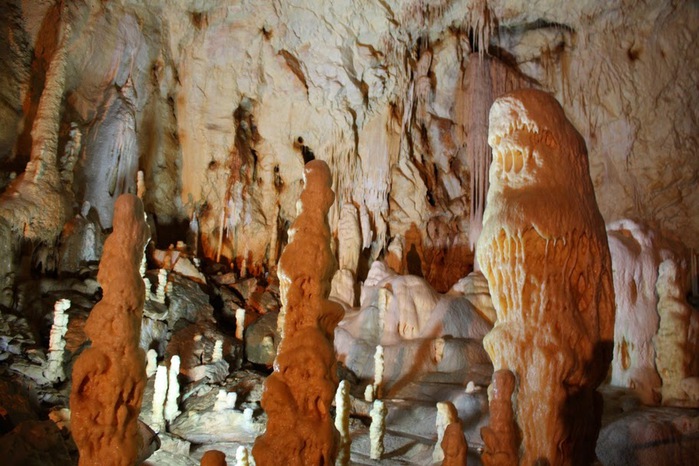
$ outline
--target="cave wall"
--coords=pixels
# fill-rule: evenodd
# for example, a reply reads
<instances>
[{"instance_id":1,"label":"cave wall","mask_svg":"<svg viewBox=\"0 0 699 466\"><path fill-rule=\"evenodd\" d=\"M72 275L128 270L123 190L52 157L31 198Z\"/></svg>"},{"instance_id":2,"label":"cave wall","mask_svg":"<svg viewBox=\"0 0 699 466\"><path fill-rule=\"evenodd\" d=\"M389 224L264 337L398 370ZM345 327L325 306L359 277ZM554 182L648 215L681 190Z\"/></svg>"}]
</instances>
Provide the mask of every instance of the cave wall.
<instances>
[{"instance_id":1,"label":"cave wall","mask_svg":"<svg viewBox=\"0 0 699 466\"><path fill-rule=\"evenodd\" d=\"M145 207L160 226L185 224L196 214L204 254L215 259L218 253L256 272L275 263L287 228L295 217L304 160L312 155L329 163L337 199L330 213L331 228L336 229L342 204L355 203L364 229L365 258L376 258L397 234L403 254L417 256L418 270L442 291L468 272L473 259L469 243L470 185L467 152L469 138L464 97L470 84L465 72L473 51L494 56L518 70L535 86L553 92L587 142L596 197L606 222L628 217L654 225L693 248L699 247L699 208L697 140L699 132L699 11L698 2L585 1L554 9L548 1L486 0L436 1L276 1L172 0L154 3L138 1L8 2L3 14L1 38L8 65L1 72L0 188L27 158L31 141L22 138L22 128L31 126L59 21L71 25L60 154L72 123L83 134L73 187L76 207L86 199L98 212L103 228L110 228L113 200L122 192L136 192L135 171L145 171Z\"/></svg>"}]
</instances>

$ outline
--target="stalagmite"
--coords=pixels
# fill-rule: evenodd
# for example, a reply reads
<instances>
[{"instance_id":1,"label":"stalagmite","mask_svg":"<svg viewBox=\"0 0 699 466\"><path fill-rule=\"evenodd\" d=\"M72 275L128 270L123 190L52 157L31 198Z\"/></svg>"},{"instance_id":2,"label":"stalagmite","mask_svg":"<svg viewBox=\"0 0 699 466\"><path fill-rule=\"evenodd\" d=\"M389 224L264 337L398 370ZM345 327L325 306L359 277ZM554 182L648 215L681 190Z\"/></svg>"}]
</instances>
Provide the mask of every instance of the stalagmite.
<instances>
[{"instance_id":1,"label":"stalagmite","mask_svg":"<svg viewBox=\"0 0 699 466\"><path fill-rule=\"evenodd\" d=\"M441 443L441 448L444 453L444 459L441 466L467 466L468 445L462 429L461 421L457 419L455 422L449 424L445 430L443 439Z\"/></svg>"},{"instance_id":2,"label":"stalagmite","mask_svg":"<svg viewBox=\"0 0 699 466\"><path fill-rule=\"evenodd\" d=\"M381 345L377 345L375 350L374 359L374 385L373 383L374 398L381 398L381 389L384 371L384 349Z\"/></svg>"},{"instance_id":3,"label":"stalagmite","mask_svg":"<svg viewBox=\"0 0 699 466\"><path fill-rule=\"evenodd\" d=\"M158 270L158 284L157 288L156 293L153 298L153 301L163 304L165 304L166 300L166 290L168 278L168 272L165 268Z\"/></svg>"},{"instance_id":4,"label":"stalagmite","mask_svg":"<svg viewBox=\"0 0 699 466\"><path fill-rule=\"evenodd\" d=\"M153 349L149 349L146 354L146 374L147 378L149 378L156 373L157 369L157 351Z\"/></svg>"},{"instance_id":5,"label":"stalagmite","mask_svg":"<svg viewBox=\"0 0 699 466\"><path fill-rule=\"evenodd\" d=\"M680 272L678 265L673 260L665 260L660 264L656 286L658 301L657 307L660 320L658 331L653 341L656 351L656 365L662 381L662 404L667 405L687 405L688 400L694 401L692 407L698 407L699 393L687 393L681 382L694 374L690 374L690 360L695 352L697 343L690 340L690 326L693 310L687 302L685 296L684 278Z\"/></svg>"},{"instance_id":6,"label":"stalagmite","mask_svg":"<svg viewBox=\"0 0 699 466\"><path fill-rule=\"evenodd\" d=\"M384 439L386 424L385 420L387 412L384 402L381 400L374 400L370 414L371 418L370 435L370 458L374 460L381 460L384 452Z\"/></svg>"},{"instance_id":7,"label":"stalagmite","mask_svg":"<svg viewBox=\"0 0 699 466\"><path fill-rule=\"evenodd\" d=\"M137 423L145 381L145 352L139 347L140 331L145 292L143 282L138 271L145 243L149 237L148 228L143 219L143 205L135 195L126 194L119 197L115 203L113 232L106 240L97 278L103 288L103 298L92 310L85 326L85 332L92 343L91 347L83 352L74 365L72 377L72 390L70 400L72 433L80 453L80 465L134 465L140 442Z\"/></svg>"},{"instance_id":8,"label":"stalagmite","mask_svg":"<svg viewBox=\"0 0 699 466\"><path fill-rule=\"evenodd\" d=\"M211 362L217 362L222 360L223 358L223 342L220 338L215 341L213 352L212 353Z\"/></svg>"},{"instance_id":9,"label":"stalagmite","mask_svg":"<svg viewBox=\"0 0 699 466\"><path fill-rule=\"evenodd\" d=\"M177 355L173 355L171 359L168 374L168 385L167 398L165 404L164 415L166 422L172 422L180 413L178 405L178 401L180 393L180 389L178 380L178 376L180 371L180 357Z\"/></svg>"},{"instance_id":10,"label":"stalagmite","mask_svg":"<svg viewBox=\"0 0 699 466\"><path fill-rule=\"evenodd\" d=\"M157 433L162 431L165 429L164 406L166 400L168 384L167 367L163 365L157 367L154 385L152 404L151 420L150 427Z\"/></svg>"},{"instance_id":11,"label":"stalagmite","mask_svg":"<svg viewBox=\"0 0 699 466\"><path fill-rule=\"evenodd\" d=\"M502 369L493 373L489 405L490 411L489 425L481 429L481 434L485 447L483 454L481 458L484 466L513 466L519 464L518 458L519 444L517 429L513 408L512 397L515 387L515 376L509 369Z\"/></svg>"},{"instance_id":12,"label":"stalagmite","mask_svg":"<svg viewBox=\"0 0 699 466\"><path fill-rule=\"evenodd\" d=\"M349 465L350 459L350 455L351 439L349 430L350 406L349 384L346 380L342 380L339 385L335 396L336 414L334 424L340 435L340 442L338 456L335 464L341 466L345 466Z\"/></svg>"},{"instance_id":13,"label":"stalagmite","mask_svg":"<svg viewBox=\"0 0 699 466\"><path fill-rule=\"evenodd\" d=\"M442 448L442 444L447 426L458 421L458 413L452 402L438 402L436 406L437 408L436 424L437 436L437 441L433 452L432 459L433 463L444 461L444 452Z\"/></svg>"},{"instance_id":14,"label":"stalagmite","mask_svg":"<svg viewBox=\"0 0 699 466\"><path fill-rule=\"evenodd\" d=\"M241 445L237 448L236 453L236 466L249 466L248 452L246 447Z\"/></svg>"},{"instance_id":15,"label":"stalagmite","mask_svg":"<svg viewBox=\"0 0 699 466\"><path fill-rule=\"evenodd\" d=\"M562 109L553 97L542 91L520 90L499 98L490 111L489 143L493 149L493 162L490 169L490 184L483 231L478 243L477 257L488 282L497 317L494 329L484 338L484 345L493 362L495 370L510 369L517 377L516 420L522 435L521 464L532 464L542 460L553 465L588 464L592 461L601 415L601 397L595 390L607 374L613 345L614 305L611 265L604 223L597 206L590 176L584 139L567 120Z\"/></svg>"},{"instance_id":16,"label":"stalagmite","mask_svg":"<svg viewBox=\"0 0 699 466\"><path fill-rule=\"evenodd\" d=\"M200 466L227 466L226 455L222 452L218 450L209 450L204 453L201 460Z\"/></svg>"},{"instance_id":17,"label":"stalagmite","mask_svg":"<svg viewBox=\"0 0 699 466\"><path fill-rule=\"evenodd\" d=\"M660 292L670 291L667 283L659 288L659 271L663 261L672 261L677 268L675 281L683 290L678 292L684 296L685 278L684 252L682 247L647 225L627 219L622 219L607 225L608 240L611 253L616 306L615 317L614 353L611 370L611 385L628 388L645 404L659 404L664 383L657 361L667 361L680 356L672 349L658 344L663 338L658 339L661 326ZM666 349L671 352L667 359L659 352ZM690 333L685 332L686 339Z\"/></svg>"},{"instance_id":18,"label":"stalagmite","mask_svg":"<svg viewBox=\"0 0 699 466\"><path fill-rule=\"evenodd\" d=\"M266 433L256 439L253 449L256 464L260 466L283 464L290 465L332 465L337 455L339 435L333 424L329 409L337 387L336 363L333 342L334 329L344 314L340 305L328 300L331 279L336 269L336 262L330 246L331 236L327 218L328 211L334 200L334 194L331 189L331 174L324 161L314 160L306 164L304 169L305 187L301 195L300 212L289 231L289 241L280 258L278 271L281 301L285 311L283 322L283 335L274 365L274 371L267 379L261 405L268 415Z\"/></svg>"},{"instance_id":19,"label":"stalagmite","mask_svg":"<svg viewBox=\"0 0 699 466\"><path fill-rule=\"evenodd\" d=\"M245 309L239 308L235 312L236 326L235 335L238 340L242 341L244 338L245 314Z\"/></svg>"},{"instance_id":20,"label":"stalagmite","mask_svg":"<svg viewBox=\"0 0 699 466\"><path fill-rule=\"evenodd\" d=\"M338 251L338 268L341 270L348 270L356 274L363 241L356 207L350 203L346 203L342 206L338 229L338 240L339 244Z\"/></svg>"},{"instance_id":21,"label":"stalagmite","mask_svg":"<svg viewBox=\"0 0 699 466\"><path fill-rule=\"evenodd\" d=\"M50 332L49 349L49 353L45 375L48 380L53 383L65 380L65 375L63 367L63 360L66 342L64 338L68 328L68 317L64 312L70 308L71 302L67 299L59 299L54 306L54 321Z\"/></svg>"},{"instance_id":22,"label":"stalagmite","mask_svg":"<svg viewBox=\"0 0 699 466\"><path fill-rule=\"evenodd\" d=\"M366 402L370 403L374 401L374 388L372 384L370 384L365 387L364 394L364 398Z\"/></svg>"}]
</instances>

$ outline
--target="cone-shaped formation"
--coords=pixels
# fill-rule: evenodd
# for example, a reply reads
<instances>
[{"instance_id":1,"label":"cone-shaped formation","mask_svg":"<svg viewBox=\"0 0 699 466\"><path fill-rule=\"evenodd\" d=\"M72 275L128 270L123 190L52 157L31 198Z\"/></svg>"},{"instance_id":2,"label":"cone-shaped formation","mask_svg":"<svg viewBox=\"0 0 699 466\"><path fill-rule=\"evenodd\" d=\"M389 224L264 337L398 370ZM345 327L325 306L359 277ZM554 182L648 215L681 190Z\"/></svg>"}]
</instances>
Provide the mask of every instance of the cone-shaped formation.
<instances>
[{"instance_id":1,"label":"cone-shaped formation","mask_svg":"<svg viewBox=\"0 0 699 466\"><path fill-rule=\"evenodd\" d=\"M512 398L515 386L515 378L512 372L506 369L502 369L493 373L489 406L490 408L489 425L481 429L481 436L485 445L485 449L481 458L484 466L514 466L518 464L518 458L519 442L517 436L517 428L514 417Z\"/></svg>"},{"instance_id":2,"label":"cone-shaped formation","mask_svg":"<svg viewBox=\"0 0 699 466\"><path fill-rule=\"evenodd\" d=\"M144 284L138 272L145 244L149 237L148 227L145 223L141 201L134 195L127 194L119 197L115 203L113 232L106 240L97 278L103 288L103 298L92 310L85 326L85 331L92 344L78 359L74 366L72 390L70 398L72 433L80 453L80 465L135 465L140 440L137 423L145 381L145 353L139 346L140 330L144 300Z\"/></svg>"},{"instance_id":3,"label":"cone-shaped formation","mask_svg":"<svg viewBox=\"0 0 699 466\"><path fill-rule=\"evenodd\" d=\"M489 143L493 149L493 162L490 169L490 185L482 235L478 243L478 260L488 281L498 320L483 342L493 361L495 370L509 368L517 377L516 419L522 434L521 464L533 464L542 461L554 465L591 463L601 415L601 398L595 390L607 374L613 345L614 305L610 258L604 223L597 206L590 176L585 142L567 119L561 107L552 96L542 91L520 90L501 97L493 105L490 114Z\"/></svg>"},{"instance_id":4,"label":"cone-shaped formation","mask_svg":"<svg viewBox=\"0 0 699 466\"><path fill-rule=\"evenodd\" d=\"M334 200L330 171L324 161L316 160L307 163L304 171L305 187L301 195L301 210L289 232L289 242L279 261L280 292L284 311L283 336L274 365L274 372L267 380L262 405L268 416L266 433L256 440L252 453L258 466L285 464L290 466L327 465L334 464L338 450L339 436L333 424L330 407L337 388L336 363L333 342L334 329L344 314L340 305L328 300L331 280L337 266L330 247L331 236L327 218L328 211Z\"/></svg>"}]
</instances>

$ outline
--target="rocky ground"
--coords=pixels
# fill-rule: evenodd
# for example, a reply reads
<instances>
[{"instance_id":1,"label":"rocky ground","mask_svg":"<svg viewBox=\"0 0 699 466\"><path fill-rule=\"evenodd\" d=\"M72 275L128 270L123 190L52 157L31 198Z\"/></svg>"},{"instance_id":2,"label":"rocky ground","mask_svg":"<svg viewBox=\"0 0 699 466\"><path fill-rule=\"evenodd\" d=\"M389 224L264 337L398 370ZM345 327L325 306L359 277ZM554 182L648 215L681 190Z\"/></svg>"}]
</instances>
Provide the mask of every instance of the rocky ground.
<instances>
[{"instance_id":1,"label":"rocky ground","mask_svg":"<svg viewBox=\"0 0 699 466\"><path fill-rule=\"evenodd\" d=\"M278 283L273 275L262 279L240 277L218 266L196 265L181 252L162 251L155 253L153 267L145 276L150 285L142 325L142 347L155 350L157 364L168 366L173 355L180 355L178 414L156 435L153 421L154 367L148 381L142 404L143 457L146 465L196 465L206 450L216 449L226 453L229 464L233 465L239 445L251 449L256 436L264 431L266 417L259 404L279 336L276 331L276 316L280 308ZM19 288L16 310L3 309L0 315L0 446L7 465L77 465L77 450L70 436L69 402L71 365L88 343L82 329L90 309L100 298L100 288L94 278L96 270L88 268L75 277L60 280L44 278L24 282ZM351 410L352 464L369 465L431 464L436 438L436 402L450 400L456 405L469 446L469 464L480 464L480 428L487 423L487 388L491 368L473 363L462 366L458 383L438 367L407 375L402 371L392 371L401 377L386 381L381 394L387 406L385 449L381 462L369 459L370 404L364 400L364 389L373 380L359 379L351 370L341 365L339 375L351 383ZM633 465L692 464L699 455L699 410L672 408L646 408L628 392L608 387L603 390L606 410L597 450L601 465ZM53 304L60 298L70 299L63 362L66 380L50 381L47 369L49 339L53 318ZM164 302L158 302L158 271L162 266L169 270ZM236 309L245 309L244 342L236 338ZM219 340L221 354L220 359L213 354ZM397 361L386 359L387 373Z\"/></svg>"}]
</instances>

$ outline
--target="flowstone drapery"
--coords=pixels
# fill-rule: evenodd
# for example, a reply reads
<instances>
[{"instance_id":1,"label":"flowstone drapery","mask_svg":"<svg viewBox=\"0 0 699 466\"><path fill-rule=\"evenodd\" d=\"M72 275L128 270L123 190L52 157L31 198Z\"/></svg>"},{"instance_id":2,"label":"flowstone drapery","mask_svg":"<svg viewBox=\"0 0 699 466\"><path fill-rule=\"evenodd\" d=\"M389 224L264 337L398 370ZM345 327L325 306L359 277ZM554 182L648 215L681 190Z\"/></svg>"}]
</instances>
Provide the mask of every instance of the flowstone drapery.
<instances>
[{"instance_id":1,"label":"flowstone drapery","mask_svg":"<svg viewBox=\"0 0 699 466\"><path fill-rule=\"evenodd\" d=\"M523 437L519 463L529 465L544 461L551 465L587 464L591 462L601 414L601 398L595 389L605 377L611 358L614 323L614 303L610 259L604 223L597 206L590 176L585 141L567 120L561 107L552 96L542 91L520 90L501 97L494 103L490 113L489 143L493 149L493 162L490 169L490 185L482 235L478 241L477 256L489 285L497 315L495 326L484 340L484 345L492 359L495 370L510 369L517 379L515 416Z\"/></svg>"}]
</instances>

